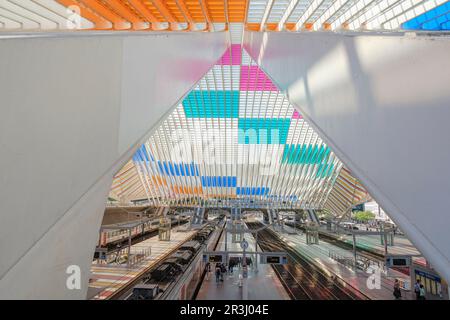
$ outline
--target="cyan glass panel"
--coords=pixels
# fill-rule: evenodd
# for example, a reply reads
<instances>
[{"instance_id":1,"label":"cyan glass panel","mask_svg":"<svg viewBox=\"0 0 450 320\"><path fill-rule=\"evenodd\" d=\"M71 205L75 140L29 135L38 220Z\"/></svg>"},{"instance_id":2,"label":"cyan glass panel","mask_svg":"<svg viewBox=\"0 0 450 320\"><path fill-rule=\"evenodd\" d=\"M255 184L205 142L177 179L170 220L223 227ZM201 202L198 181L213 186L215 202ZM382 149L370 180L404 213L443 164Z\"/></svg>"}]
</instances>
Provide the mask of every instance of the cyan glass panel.
<instances>
[{"instance_id":1,"label":"cyan glass panel","mask_svg":"<svg viewBox=\"0 0 450 320\"><path fill-rule=\"evenodd\" d=\"M324 162L327 158L330 152L329 148L322 145L321 146L315 145L308 144L310 145L304 145L286 145L283 152L282 161L283 163L294 164L316 164Z\"/></svg>"},{"instance_id":2,"label":"cyan glass panel","mask_svg":"<svg viewBox=\"0 0 450 320\"><path fill-rule=\"evenodd\" d=\"M323 178L328 177L332 174L334 166L334 164L332 163L327 163L329 164L324 163L323 164L319 164L319 166L316 174L316 178Z\"/></svg>"},{"instance_id":3,"label":"cyan glass panel","mask_svg":"<svg viewBox=\"0 0 450 320\"><path fill-rule=\"evenodd\" d=\"M223 91L208 91L192 90L182 102L184 108L185 114L187 118L238 118L239 112L239 91L233 91L229 90Z\"/></svg>"},{"instance_id":4,"label":"cyan glass panel","mask_svg":"<svg viewBox=\"0 0 450 320\"><path fill-rule=\"evenodd\" d=\"M238 134L238 144L285 144L290 126L290 119L282 118L240 118L238 124L239 133Z\"/></svg>"}]
</instances>

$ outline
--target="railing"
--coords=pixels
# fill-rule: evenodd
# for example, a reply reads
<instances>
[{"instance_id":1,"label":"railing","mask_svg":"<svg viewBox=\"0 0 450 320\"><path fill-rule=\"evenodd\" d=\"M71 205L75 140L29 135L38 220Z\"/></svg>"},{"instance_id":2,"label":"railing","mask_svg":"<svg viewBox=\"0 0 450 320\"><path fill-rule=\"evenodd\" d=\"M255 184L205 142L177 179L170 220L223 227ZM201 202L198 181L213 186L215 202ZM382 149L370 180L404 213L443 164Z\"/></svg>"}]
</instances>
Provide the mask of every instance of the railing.
<instances>
[{"instance_id":1,"label":"railing","mask_svg":"<svg viewBox=\"0 0 450 320\"><path fill-rule=\"evenodd\" d=\"M98 266L117 267L132 267L136 265L144 260L151 255L151 247L135 250L128 256L128 248L122 249L113 253L106 254L105 259L100 258L95 260L95 261Z\"/></svg>"},{"instance_id":2,"label":"railing","mask_svg":"<svg viewBox=\"0 0 450 320\"><path fill-rule=\"evenodd\" d=\"M354 258L352 257L344 256L334 251L329 251L329 257L334 260L348 268L354 270L355 268Z\"/></svg>"}]
</instances>

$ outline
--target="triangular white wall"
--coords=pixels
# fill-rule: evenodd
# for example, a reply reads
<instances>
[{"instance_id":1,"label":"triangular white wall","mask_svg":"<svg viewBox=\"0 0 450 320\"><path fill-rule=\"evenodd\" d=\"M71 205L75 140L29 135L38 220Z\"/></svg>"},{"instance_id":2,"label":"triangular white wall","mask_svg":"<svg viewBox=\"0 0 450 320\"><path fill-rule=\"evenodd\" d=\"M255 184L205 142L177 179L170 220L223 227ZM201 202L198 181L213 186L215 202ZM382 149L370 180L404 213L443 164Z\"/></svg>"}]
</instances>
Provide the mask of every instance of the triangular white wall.
<instances>
[{"instance_id":1,"label":"triangular white wall","mask_svg":"<svg viewBox=\"0 0 450 320\"><path fill-rule=\"evenodd\" d=\"M414 244L448 282L450 278L450 217L447 204L450 193L450 89L450 40L449 36L407 35L398 34L382 35L373 34L293 33L264 33L246 32L244 46L261 67L287 95L290 100L324 139L337 155L363 183L370 193L407 235Z\"/></svg>"},{"instance_id":2,"label":"triangular white wall","mask_svg":"<svg viewBox=\"0 0 450 320\"><path fill-rule=\"evenodd\" d=\"M5 34L0 36L0 103L1 108L0 127L0 216L0 298L60 298L85 298L90 265L107 196L114 175L132 155L136 148L147 138L158 123L223 54L227 46L226 33L141 33L100 34L87 32L81 33L18 35ZM66 268L73 264L81 266L82 290L67 290L66 285Z\"/></svg>"}]
</instances>

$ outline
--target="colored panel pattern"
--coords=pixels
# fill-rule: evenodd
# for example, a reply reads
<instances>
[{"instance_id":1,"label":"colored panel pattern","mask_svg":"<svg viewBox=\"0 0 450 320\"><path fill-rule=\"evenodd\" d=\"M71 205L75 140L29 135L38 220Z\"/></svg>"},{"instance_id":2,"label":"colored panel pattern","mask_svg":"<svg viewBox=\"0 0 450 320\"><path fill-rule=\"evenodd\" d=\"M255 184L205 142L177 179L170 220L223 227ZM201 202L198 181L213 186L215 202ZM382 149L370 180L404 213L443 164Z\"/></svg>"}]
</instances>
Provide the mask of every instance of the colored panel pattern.
<instances>
[{"instance_id":1,"label":"colored panel pattern","mask_svg":"<svg viewBox=\"0 0 450 320\"><path fill-rule=\"evenodd\" d=\"M236 187L236 183L237 181L236 177L228 176L202 176L201 178L202 186L207 187Z\"/></svg>"},{"instance_id":2,"label":"colored panel pattern","mask_svg":"<svg viewBox=\"0 0 450 320\"><path fill-rule=\"evenodd\" d=\"M156 205L225 205L231 201L247 201L251 199L251 204L267 207L268 203L277 202L279 206L300 207L306 205L320 208L329 194L341 166L340 162L314 131L274 85L243 49L239 44L231 47L217 63L199 82L196 86L142 147L138 149L133 158L134 168L129 168L115 182L118 192L114 193L121 199L136 199L137 193L126 193L139 185L139 196ZM243 76L247 70L251 78ZM133 182L132 187L128 186L127 181Z\"/></svg>"},{"instance_id":3,"label":"colored panel pattern","mask_svg":"<svg viewBox=\"0 0 450 320\"><path fill-rule=\"evenodd\" d=\"M282 31L351 30L396 30L403 27L407 29L440 31L449 29L448 17L443 9L433 11L448 0L387 0L383 1L343 0L326 0L322 1L304 0L278 0L274 1L258 0L151 0L45 0L40 1L20 0L4 0L0 9L0 30L55 30L60 29L95 30L114 30L177 31L181 30L194 32L230 30L230 24L241 24L245 30L278 32ZM421 17L416 21L408 23L417 17ZM425 17L420 16L429 12Z\"/></svg>"},{"instance_id":4,"label":"colored panel pattern","mask_svg":"<svg viewBox=\"0 0 450 320\"><path fill-rule=\"evenodd\" d=\"M200 91L196 90L190 92L186 98L183 101L184 110L187 118L237 118L239 113L239 91Z\"/></svg>"},{"instance_id":5,"label":"colored panel pattern","mask_svg":"<svg viewBox=\"0 0 450 320\"><path fill-rule=\"evenodd\" d=\"M352 208L356 204L370 200L370 196L361 184L360 181L352 176L350 171L343 167L340 171L333 188L325 204L325 208L326 208L336 215L339 216L343 214Z\"/></svg>"},{"instance_id":6,"label":"colored panel pattern","mask_svg":"<svg viewBox=\"0 0 450 320\"><path fill-rule=\"evenodd\" d=\"M263 195L267 195L269 191L269 189L264 187L240 187L236 188L236 194L239 195L249 196L248 195L254 196L254 195L258 196Z\"/></svg>"},{"instance_id":7,"label":"colored panel pattern","mask_svg":"<svg viewBox=\"0 0 450 320\"><path fill-rule=\"evenodd\" d=\"M257 66L241 66L241 79L240 88L241 90L256 91L278 91L277 87L276 87L264 72Z\"/></svg>"},{"instance_id":8,"label":"colored panel pattern","mask_svg":"<svg viewBox=\"0 0 450 320\"><path fill-rule=\"evenodd\" d=\"M232 44L230 49L227 50L220 60L218 64L221 65L241 65L241 45L239 44Z\"/></svg>"},{"instance_id":9,"label":"colored panel pattern","mask_svg":"<svg viewBox=\"0 0 450 320\"><path fill-rule=\"evenodd\" d=\"M303 119L303 116L296 110L295 109L292 115L292 119Z\"/></svg>"},{"instance_id":10,"label":"colored panel pattern","mask_svg":"<svg viewBox=\"0 0 450 320\"><path fill-rule=\"evenodd\" d=\"M402 24L402 28L408 30L450 30L450 2L447 2L412 19Z\"/></svg>"},{"instance_id":11,"label":"colored panel pattern","mask_svg":"<svg viewBox=\"0 0 450 320\"><path fill-rule=\"evenodd\" d=\"M284 150L283 157L283 162L299 164L320 164L327 161L328 157L330 153L330 149L324 145L318 146L309 144L311 145L286 145Z\"/></svg>"},{"instance_id":12,"label":"colored panel pattern","mask_svg":"<svg viewBox=\"0 0 450 320\"><path fill-rule=\"evenodd\" d=\"M167 161L158 161L158 167L161 173L166 175L179 176L198 176L199 174L198 165L192 163L190 164L178 164Z\"/></svg>"},{"instance_id":13,"label":"colored panel pattern","mask_svg":"<svg viewBox=\"0 0 450 320\"><path fill-rule=\"evenodd\" d=\"M239 139L238 143L243 144L285 144L290 124L290 119L280 119L272 118L274 119L254 118L241 118L239 121Z\"/></svg>"}]
</instances>

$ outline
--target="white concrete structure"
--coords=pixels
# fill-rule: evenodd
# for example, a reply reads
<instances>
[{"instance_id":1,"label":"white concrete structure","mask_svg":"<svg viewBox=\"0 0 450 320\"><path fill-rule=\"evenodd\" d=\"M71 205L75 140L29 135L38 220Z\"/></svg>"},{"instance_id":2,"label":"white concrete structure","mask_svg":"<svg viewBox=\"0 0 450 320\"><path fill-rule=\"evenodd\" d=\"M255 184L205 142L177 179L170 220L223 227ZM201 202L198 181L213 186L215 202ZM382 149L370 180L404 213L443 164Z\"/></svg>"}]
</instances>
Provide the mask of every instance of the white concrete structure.
<instances>
[{"instance_id":1,"label":"white concrete structure","mask_svg":"<svg viewBox=\"0 0 450 320\"><path fill-rule=\"evenodd\" d=\"M80 34L4 34L0 36L0 192L1 196L0 251L0 299L25 298L85 299L86 295L88 272L113 175L120 169L164 117L223 54L227 46L226 33L199 34L127 33L101 34L88 32ZM81 269L81 289L68 290L66 286L66 267L77 264Z\"/></svg>"},{"instance_id":2,"label":"white concrete structure","mask_svg":"<svg viewBox=\"0 0 450 320\"><path fill-rule=\"evenodd\" d=\"M450 127L448 123L450 116L450 61L449 57L450 43L448 36L440 36L391 34L387 35L314 33L251 33L245 34L244 47L287 96L344 163L362 182L372 196L391 216L417 248L421 251L441 275L450 281L450 235L448 228L450 217L447 211L446 200L450 192Z\"/></svg>"}]
</instances>

